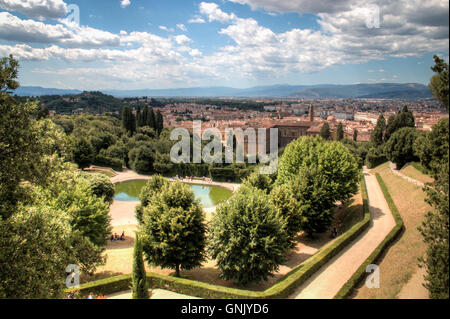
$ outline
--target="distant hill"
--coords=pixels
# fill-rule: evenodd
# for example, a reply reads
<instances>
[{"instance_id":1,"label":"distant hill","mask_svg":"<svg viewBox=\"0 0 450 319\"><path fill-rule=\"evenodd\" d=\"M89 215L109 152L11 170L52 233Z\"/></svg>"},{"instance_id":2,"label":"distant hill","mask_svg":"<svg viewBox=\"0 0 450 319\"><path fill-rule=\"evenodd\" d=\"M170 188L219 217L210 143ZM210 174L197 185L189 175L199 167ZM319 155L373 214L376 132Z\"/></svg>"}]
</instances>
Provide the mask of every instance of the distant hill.
<instances>
[{"instance_id":1,"label":"distant hill","mask_svg":"<svg viewBox=\"0 0 450 319\"><path fill-rule=\"evenodd\" d=\"M239 89L227 87L205 87L189 88L167 89L123 90L102 90L102 93L116 97L219 97L266 98L389 98L393 99L397 98L406 99L429 98L433 96L427 86L420 84L410 83L406 84L386 83L379 83L377 84L335 85L294 86L290 85L259 86L246 89ZM20 96L68 95L75 94L81 94L83 91L75 90L67 90L37 87L20 87L15 93Z\"/></svg>"},{"instance_id":2,"label":"distant hill","mask_svg":"<svg viewBox=\"0 0 450 319\"><path fill-rule=\"evenodd\" d=\"M46 88L35 86L26 86L22 87L21 85L15 92L18 96L33 96L54 95L64 95L79 94L83 91L75 90L56 89L52 88Z\"/></svg>"},{"instance_id":3,"label":"distant hill","mask_svg":"<svg viewBox=\"0 0 450 319\"><path fill-rule=\"evenodd\" d=\"M381 84L367 84L347 85L337 86L326 88L311 88L300 90L290 94L290 97L301 98L387 98L394 99L398 98L403 99L432 98L432 93L426 85L410 83L410 84L379 83Z\"/></svg>"}]
</instances>

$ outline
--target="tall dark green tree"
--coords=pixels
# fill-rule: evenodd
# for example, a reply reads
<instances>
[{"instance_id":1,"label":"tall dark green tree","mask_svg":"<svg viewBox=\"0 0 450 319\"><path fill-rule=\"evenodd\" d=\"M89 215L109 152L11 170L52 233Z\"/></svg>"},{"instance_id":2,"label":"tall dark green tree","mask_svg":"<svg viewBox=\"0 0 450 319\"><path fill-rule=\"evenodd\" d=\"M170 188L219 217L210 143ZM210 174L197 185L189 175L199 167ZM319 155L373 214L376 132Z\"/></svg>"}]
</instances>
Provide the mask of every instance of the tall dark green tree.
<instances>
[{"instance_id":1,"label":"tall dark green tree","mask_svg":"<svg viewBox=\"0 0 450 319\"><path fill-rule=\"evenodd\" d=\"M353 136L353 141L357 142L358 137L358 133L357 129L354 129Z\"/></svg>"},{"instance_id":2,"label":"tall dark green tree","mask_svg":"<svg viewBox=\"0 0 450 319\"><path fill-rule=\"evenodd\" d=\"M430 81L429 87L433 94L440 103L449 111L449 75L448 64L444 62L444 60L435 55L434 57L435 65L431 68L433 72L438 73L432 77Z\"/></svg>"},{"instance_id":3,"label":"tall dark green tree","mask_svg":"<svg viewBox=\"0 0 450 319\"><path fill-rule=\"evenodd\" d=\"M79 138L75 140L73 147L73 158L75 163L78 164L79 168L83 169L88 167L94 162L95 156L95 150L91 143L86 138L82 137Z\"/></svg>"},{"instance_id":4,"label":"tall dark green tree","mask_svg":"<svg viewBox=\"0 0 450 319\"><path fill-rule=\"evenodd\" d=\"M385 145L384 148L387 159L396 164L397 165L397 169L401 169L406 163L417 160L414 150L414 144L418 134L417 130L415 128L407 127L403 127L395 132L390 138Z\"/></svg>"},{"instance_id":5,"label":"tall dark green tree","mask_svg":"<svg viewBox=\"0 0 450 319\"><path fill-rule=\"evenodd\" d=\"M437 299L449 299L449 233L450 229L449 220L449 128L448 119L444 119L434 126L432 132L421 141L429 145L422 147L427 154L419 155L422 161L425 155L426 159L425 166L430 169L435 181L431 185L427 185L425 189L427 194L426 200L434 209L427 213L422 225L419 229L427 246L425 257L421 261L421 266L425 267L427 273L425 277L425 287L428 289L430 298ZM437 74L431 80L430 87L435 97L448 109L448 66L439 58L435 55L435 61L436 65L432 68Z\"/></svg>"},{"instance_id":6,"label":"tall dark green tree","mask_svg":"<svg viewBox=\"0 0 450 319\"><path fill-rule=\"evenodd\" d=\"M391 116L388 120L388 121L385 134L384 141L388 141L391 136L398 130L405 127L409 127L414 128L415 126L415 119L412 112L408 110L407 106L405 105L402 110L401 112L400 112L396 115Z\"/></svg>"},{"instance_id":7,"label":"tall dark green tree","mask_svg":"<svg viewBox=\"0 0 450 319\"><path fill-rule=\"evenodd\" d=\"M141 118L141 125L140 125L141 127L148 126L149 126L148 123L148 116L149 110L148 106L144 106L144 107Z\"/></svg>"},{"instance_id":8,"label":"tall dark green tree","mask_svg":"<svg viewBox=\"0 0 450 319\"><path fill-rule=\"evenodd\" d=\"M143 252L142 245L137 232L136 235L134 248L133 257L132 287L132 299L149 299L149 288L145 268L143 257Z\"/></svg>"},{"instance_id":9,"label":"tall dark green tree","mask_svg":"<svg viewBox=\"0 0 450 319\"><path fill-rule=\"evenodd\" d=\"M159 132L157 130L156 119L155 112L154 114L153 108L150 108L147 115L147 125L155 130L155 132Z\"/></svg>"},{"instance_id":10,"label":"tall dark green tree","mask_svg":"<svg viewBox=\"0 0 450 319\"><path fill-rule=\"evenodd\" d=\"M143 126L142 119L141 107L139 106L137 107L136 116L136 127L141 127Z\"/></svg>"},{"instance_id":11,"label":"tall dark green tree","mask_svg":"<svg viewBox=\"0 0 450 319\"><path fill-rule=\"evenodd\" d=\"M159 135L160 135L163 129L164 125L163 117L160 111L158 110L156 114L156 119L155 128L158 134Z\"/></svg>"},{"instance_id":12,"label":"tall dark green tree","mask_svg":"<svg viewBox=\"0 0 450 319\"><path fill-rule=\"evenodd\" d=\"M125 106L122 111L122 126L126 131L126 132L131 134L132 136L136 130L136 119L132 112L131 108L129 106Z\"/></svg>"},{"instance_id":13,"label":"tall dark green tree","mask_svg":"<svg viewBox=\"0 0 450 319\"><path fill-rule=\"evenodd\" d=\"M373 146L377 147L383 144L383 140L386 128L386 123L385 119L383 115L380 115L378 119L377 124L374 130L371 134L370 141Z\"/></svg>"},{"instance_id":14,"label":"tall dark green tree","mask_svg":"<svg viewBox=\"0 0 450 319\"><path fill-rule=\"evenodd\" d=\"M337 141L339 141L343 140L344 136L344 133L343 126L342 122L339 122L337 129L336 138Z\"/></svg>"},{"instance_id":15,"label":"tall dark green tree","mask_svg":"<svg viewBox=\"0 0 450 319\"><path fill-rule=\"evenodd\" d=\"M330 127L328 123L329 122L325 122L322 127L321 130L320 135L323 139L328 140L329 140L331 136Z\"/></svg>"}]
</instances>

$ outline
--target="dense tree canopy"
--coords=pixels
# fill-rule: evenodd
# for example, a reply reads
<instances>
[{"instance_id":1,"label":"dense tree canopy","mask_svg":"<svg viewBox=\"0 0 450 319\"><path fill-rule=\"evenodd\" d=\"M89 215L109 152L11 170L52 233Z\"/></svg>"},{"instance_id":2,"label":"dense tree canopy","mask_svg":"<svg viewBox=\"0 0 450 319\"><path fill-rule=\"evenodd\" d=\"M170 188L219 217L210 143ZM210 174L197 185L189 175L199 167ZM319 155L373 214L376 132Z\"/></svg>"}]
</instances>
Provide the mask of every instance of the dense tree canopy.
<instances>
[{"instance_id":1,"label":"dense tree canopy","mask_svg":"<svg viewBox=\"0 0 450 319\"><path fill-rule=\"evenodd\" d=\"M414 152L414 144L418 134L415 128L408 127L404 127L395 132L390 138L387 142L384 147L387 159L391 161L396 164L398 169L402 168L406 163L416 160L417 158Z\"/></svg>"},{"instance_id":2,"label":"dense tree canopy","mask_svg":"<svg viewBox=\"0 0 450 319\"><path fill-rule=\"evenodd\" d=\"M429 87L433 94L440 103L449 111L449 75L448 64L444 62L444 60L435 55L434 57L435 65L431 68L433 72L438 73L432 77L430 81Z\"/></svg>"},{"instance_id":3,"label":"dense tree canopy","mask_svg":"<svg viewBox=\"0 0 450 319\"><path fill-rule=\"evenodd\" d=\"M204 251L206 244L206 227L204 223L204 215L201 206L195 198L192 190L187 185L180 182L167 183L163 185L160 192L152 197L152 203L143 209L143 222L141 226L142 232L143 248L147 261L152 264L165 268L174 269L178 277L180 274L180 270L189 270L199 266L205 259L205 255Z\"/></svg>"},{"instance_id":4,"label":"dense tree canopy","mask_svg":"<svg viewBox=\"0 0 450 319\"><path fill-rule=\"evenodd\" d=\"M266 279L278 270L279 266L285 259L285 254L291 243L286 232L287 223L280 213L270 202L269 197L264 191L249 187L244 187L227 202L219 206L211 224L209 251L212 258L216 260L217 265L221 272L221 277L227 280L232 280L239 284L244 285Z\"/></svg>"}]
</instances>

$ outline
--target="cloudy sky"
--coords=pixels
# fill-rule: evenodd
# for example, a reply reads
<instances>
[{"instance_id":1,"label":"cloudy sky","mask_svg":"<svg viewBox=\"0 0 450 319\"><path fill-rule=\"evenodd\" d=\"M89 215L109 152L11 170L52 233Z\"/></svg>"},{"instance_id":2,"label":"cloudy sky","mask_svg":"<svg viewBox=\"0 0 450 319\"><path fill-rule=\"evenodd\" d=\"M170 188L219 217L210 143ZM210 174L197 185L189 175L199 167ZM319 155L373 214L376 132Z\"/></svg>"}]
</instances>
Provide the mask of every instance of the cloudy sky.
<instances>
[{"instance_id":1,"label":"cloudy sky","mask_svg":"<svg viewBox=\"0 0 450 319\"><path fill-rule=\"evenodd\" d=\"M434 54L441 54L448 62L449 32L449 5L447 0L217 0L204 1L189 0L0 0L0 56L12 54L21 62L20 81L22 85L78 89L130 89L196 87L201 86L229 86L242 88L260 85L285 84L341 84L391 82L428 84Z\"/></svg>"}]
</instances>

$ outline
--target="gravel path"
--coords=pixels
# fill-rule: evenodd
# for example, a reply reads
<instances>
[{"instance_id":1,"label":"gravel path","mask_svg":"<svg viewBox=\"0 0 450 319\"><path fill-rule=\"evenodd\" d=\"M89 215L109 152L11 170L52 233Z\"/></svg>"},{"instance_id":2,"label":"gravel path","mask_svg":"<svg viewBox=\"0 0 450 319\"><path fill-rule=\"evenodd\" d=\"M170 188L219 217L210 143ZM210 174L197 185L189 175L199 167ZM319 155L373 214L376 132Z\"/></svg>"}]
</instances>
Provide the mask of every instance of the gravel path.
<instances>
[{"instance_id":1,"label":"gravel path","mask_svg":"<svg viewBox=\"0 0 450 319\"><path fill-rule=\"evenodd\" d=\"M375 176L368 173L365 167L364 172L368 192L369 206L372 222L368 229L364 232L339 254L334 257L300 287L291 297L297 299L332 299L342 287L383 240L393 228L396 224Z\"/></svg>"}]
</instances>

